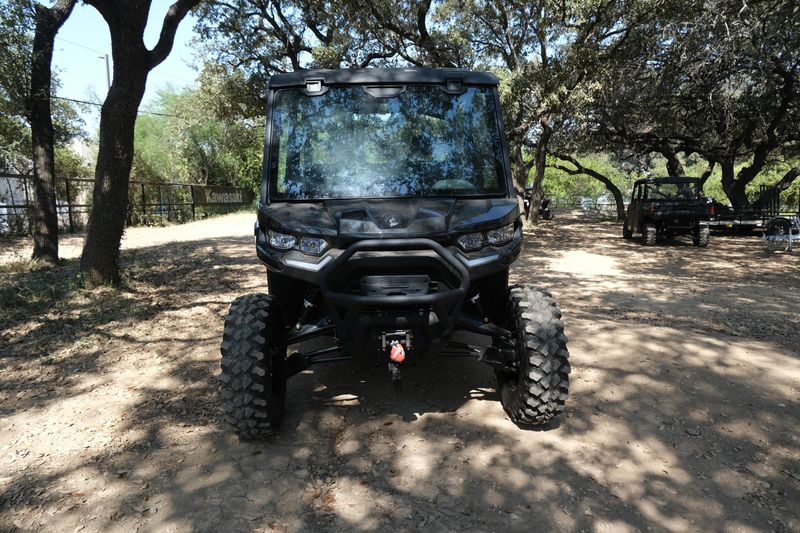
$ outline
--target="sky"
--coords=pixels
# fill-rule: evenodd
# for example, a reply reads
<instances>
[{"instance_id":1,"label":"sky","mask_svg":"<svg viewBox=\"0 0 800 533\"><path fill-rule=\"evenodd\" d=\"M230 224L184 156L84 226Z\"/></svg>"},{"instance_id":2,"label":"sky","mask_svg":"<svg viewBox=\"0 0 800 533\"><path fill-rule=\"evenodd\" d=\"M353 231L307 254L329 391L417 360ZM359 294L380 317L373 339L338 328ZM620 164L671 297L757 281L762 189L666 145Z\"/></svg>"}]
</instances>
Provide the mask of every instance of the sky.
<instances>
[{"instance_id":1,"label":"sky","mask_svg":"<svg viewBox=\"0 0 800 533\"><path fill-rule=\"evenodd\" d=\"M53 62L62 86L54 93L58 96L80 100L103 102L108 88L106 77L105 54L109 55L109 67L113 76L110 38L108 28L104 20L93 7L77 2L74 10L56 36ZM146 110L156 97L158 90L170 87L180 88L192 85L197 73L191 65L195 61L191 41L194 36L193 28L195 20L187 15L178 28L172 52L166 60L150 72L141 108ZM153 0L147 27L145 31L145 44L151 49L156 43L164 16L174 0ZM84 116L89 136L95 136L99 120L99 108L91 107L92 111Z\"/></svg>"}]
</instances>

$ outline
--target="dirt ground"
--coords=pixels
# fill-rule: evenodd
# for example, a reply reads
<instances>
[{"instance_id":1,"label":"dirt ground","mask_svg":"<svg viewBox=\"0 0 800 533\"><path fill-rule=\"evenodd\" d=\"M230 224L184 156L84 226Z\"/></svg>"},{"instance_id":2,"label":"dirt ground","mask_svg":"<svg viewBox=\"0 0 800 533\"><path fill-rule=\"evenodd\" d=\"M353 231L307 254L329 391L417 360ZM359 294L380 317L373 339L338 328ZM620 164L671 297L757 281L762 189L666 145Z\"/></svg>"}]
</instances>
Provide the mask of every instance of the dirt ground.
<instances>
[{"instance_id":1,"label":"dirt ground","mask_svg":"<svg viewBox=\"0 0 800 533\"><path fill-rule=\"evenodd\" d=\"M346 363L317 367L289 381L288 414L279 434L264 442L240 443L219 421L218 349L226 306L239 294L265 290L265 274L252 249L252 215L233 215L170 228L131 229L124 243L125 288L88 291L78 288L74 258L54 270L17 271L11 259L27 253L19 241L0 244L0 531L496 531L800 531L800 254L766 253L756 238L713 237L708 250L694 249L686 239L649 249L621 238L618 223L562 215L526 236L525 255L513 266L512 278L550 288L563 309L573 369L567 412L561 423L538 431L521 430L507 419L498 401L490 369L468 359L443 359L435 366L408 367L403 392L394 391L386 371ZM62 256L77 257L81 239L67 237Z\"/></svg>"}]
</instances>

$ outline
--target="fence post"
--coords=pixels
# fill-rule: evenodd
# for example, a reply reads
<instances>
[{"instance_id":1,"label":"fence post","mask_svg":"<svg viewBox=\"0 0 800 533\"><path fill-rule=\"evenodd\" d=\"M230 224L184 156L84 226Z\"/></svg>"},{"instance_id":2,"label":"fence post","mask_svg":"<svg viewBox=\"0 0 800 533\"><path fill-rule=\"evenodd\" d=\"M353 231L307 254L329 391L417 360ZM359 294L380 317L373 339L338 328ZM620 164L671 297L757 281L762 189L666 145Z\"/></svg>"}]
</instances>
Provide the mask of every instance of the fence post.
<instances>
[{"instance_id":1,"label":"fence post","mask_svg":"<svg viewBox=\"0 0 800 533\"><path fill-rule=\"evenodd\" d=\"M190 190L192 201L191 206L192 216L192 220L195 221L195 186L190 186Z\"/></svg>"},{"instance_id":2,"label":"fence post","mask_svg":"<svg viewBox=\"0 0 800 533\"><path fill-rule=\"evenodd\" d=\"M145 188L145 184L143 181L141 184L141 195L142 201L141 199L142 207L142 223L146 225L147 224L146 217L146 211Z\"/></svg>"},{"instance_id":3,"label":"fence post","mask_svg":"<svg viewBox=\"0 0 800 533\"><path fill-rule=\"evenodd\" d=\"M70 179L65 177L65 185L67 201L68 218L70 230L70 233L75 233L73 219L71 198L70 187Z\"/></svg>"},{"instance_id":4,"label":"fence post","mask_svg":"<svg viewBox=\"0 0 800 533\"><path fill-rule=\"evenodd\" d=\"M22 180L23 184L24 191L25 197L25 207L24 211L27 225L29 233L33 233L33 227L32 222L33 218L32 213L33 206L31 205L29 193L28 188L28 182L29 176L24 176ZM15 207L14 211L15 215L17 211Z\"/></svg>"},{"instance_id":5,"label":"fence post","mask_svg":"<svg viewBox=\"0 0 800 533\"><path fill-rule=\"evenodd\" d=\"M162 226L163 224L163 207L162 192L161 185L159 182L157 185L158 207L158 211L159 215L162 219ZM169 222L169 214L167 218Z\"/></svg>"}]
</instances>

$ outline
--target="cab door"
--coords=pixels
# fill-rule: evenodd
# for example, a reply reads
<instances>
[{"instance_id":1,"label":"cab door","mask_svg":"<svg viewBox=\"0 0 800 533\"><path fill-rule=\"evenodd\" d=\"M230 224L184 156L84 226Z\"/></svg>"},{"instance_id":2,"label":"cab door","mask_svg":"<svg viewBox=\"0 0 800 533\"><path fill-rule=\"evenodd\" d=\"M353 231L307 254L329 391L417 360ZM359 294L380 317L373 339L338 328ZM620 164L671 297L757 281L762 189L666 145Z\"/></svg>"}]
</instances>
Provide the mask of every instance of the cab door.
<instances>
[{"instance_id":1,"label":"cab door","mask_svg":"<svg viewBox=\"0 0 800 533\"><path fill-rule=\"evenodd\" d=\"M631 232L640 232L639 224L640 218L639 214L642 195L643 185L639 184L634 189L628 209L626 217L626 223Z\"/></svg>"}]
</instances>

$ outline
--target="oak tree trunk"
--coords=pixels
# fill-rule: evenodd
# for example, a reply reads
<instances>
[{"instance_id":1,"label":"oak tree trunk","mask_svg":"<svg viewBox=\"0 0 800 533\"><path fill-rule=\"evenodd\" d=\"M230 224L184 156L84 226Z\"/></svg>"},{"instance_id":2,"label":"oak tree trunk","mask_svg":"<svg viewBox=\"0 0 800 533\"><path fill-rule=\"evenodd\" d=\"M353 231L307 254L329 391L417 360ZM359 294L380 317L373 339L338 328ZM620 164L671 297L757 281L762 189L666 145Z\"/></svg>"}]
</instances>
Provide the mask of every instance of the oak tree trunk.
<instances>
[{"instance_id":1,"label":"oak tree trunk","mask_svg":"<svg viewBox=\"0 0 800 533\"><path fill-rule=\"evenodd\" d=\"M512 166L513 182L516 194L520 197L524 199L526 193L527 179L532 167L532 162L525 161L521 143L514 143L510 153L510 157ZM527 218L527 212L522 215Z\"/></svg>"},{"instance_id":2,"label":"oak tree trunk","mask_svg":"<svg viewBox=\"0 0 800 533\"><path fill-rule=\"evenodd\" d=\"M670 146L666 144L662 146L661 153L666 159L666 167L668 176L684 176L685 172L684 168L676 152Z\"/></svg>"},{"instance_id":3,"label":"oak tree trunk","mask_svg":"<svg viewBox=\"0 0 800 533\"><path fill-rule=\"evenodd\" d=\"M178 0L170 6L164 18L158 42L150 51L145 45L143 38L151 3L149 0L84 0L98 10L108 25L111 36L113 61L113 81L101 111L98 154L91 211L81 261L83 280L87 285L116 284L120 281L119 254L128 205L128 188L134 150L134 131L137 112L143 96L149 72L166 58L171 51L178 26L187 14L201 0Z\"/></svg>"},{"instance_id":4,"label":"oak tree trunk","mask_svg":"<svg viewBox=\"0 0 800 533\"><path fill-rule=\"evenodd\" d=\"M56 198L56 181L54 165L54 149L55 135L51 112L51 84L52 78L51 67L55 35L68 17L76 0L60 0L51 8L47 8L40 4L35 4L35 30L32 49L31 65L30 96L28 117L31 127L33 162L32 190L33 194L33 249L32 258L54 263L58 261L58 224Z\"/></svg>"},{"instance_id":5,"label":"oak tree trunk","mask_svg":"<svg viewBox=\"0 0 800 533\"><path fill-rule=\"evenodd\" d=\"M99 144L91 209L81 261L81 268L85 283L90 286L110 283L117 284L120 280L119 255L129 198L129 180L134 152L134 133L137 111L143 97L149 68L146 50L134 40L130 42L119 38L114 47L114 71L112 84L101 110Z\"/></svg>"},{"instance_id":6,"label":"oak tree trunk","mask_svg":"<svg viewBox=\"0 0 800 533\"><path fill-rule=\"evenodd\" d=\"M730 201L734 210L746 209L750 207L750 203L745 191L746 183L742 180L736 178L734 167L735 163L733 158L727 158L720 161L722 176L722 184L723 190Z\"/></svg>"},{"instance_id":7,"label":"oak tree trunk","mask_svg":"<svg viewBox=\"0 0 800 533\"><path fill-rule=\"evenodd\" d=\"M712 161L710 161L700 177L700 182L701 188L704 187L708 179L712 174L715 167L716 163Z\"/></svg>"},{"instance_id":8,"label":"oak tree trunk","mask_svg":"<svg viewBox=\"0 0 800 533\"><path fill-rule=\"evenodd\" d=\"M553 130L548 116L543 116L540 120L540 124L542 131L536 147L534 162L535 168L534 178L532 186L532 191L527 221L529 223L535 223L538 221L539 211L544 195L542 187L545 173L548 145L553 133Z\"/></svg>"},{"instance_id":9,"label":"oak tree trunk","mask_svg":"<svg viewBox=\"0 0 800 533\"><path fill-rule=\"evenodd\" d=\"M590 169L586 169L588 170L587 174L601 181L612 195L615 201L616 215L617 220L621 221L625 219L625 212L624 201L620 189L609 179L605 176Z\"/></svg>"}]
</instances>

